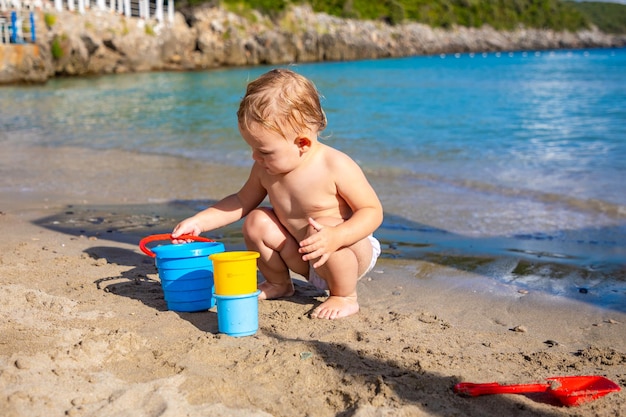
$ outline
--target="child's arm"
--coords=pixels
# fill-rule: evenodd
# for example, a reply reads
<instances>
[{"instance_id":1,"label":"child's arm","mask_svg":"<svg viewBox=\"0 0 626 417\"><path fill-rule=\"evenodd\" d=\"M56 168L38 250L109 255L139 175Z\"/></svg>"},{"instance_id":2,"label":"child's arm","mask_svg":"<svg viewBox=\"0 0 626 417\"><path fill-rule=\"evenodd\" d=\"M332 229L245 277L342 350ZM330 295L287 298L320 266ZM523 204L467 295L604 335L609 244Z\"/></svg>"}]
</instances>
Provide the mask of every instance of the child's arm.
<instances>
[{"instance_id":1,"label":"child's arm","mask_svg":"<svg viewBox=\"0 0 626 417\"><path fill-rule=\"evenodd\" d=\"M309 224L319 232L312 235L300 242L300 253L305 254L302 259L306 261L313 259L320 258L315 264L316 268L324 264L332 253L343 247L349 246L370 235L379 227L383 219L383 209L378 197L358 165L346 155L340 153L340 157L335 159L332 168L335 173L335 178L338 195L351 207L353 213L350 218L335 226L324 225L317 222L313 219L309 219Z\"/></svg>"},{"instance_id":2,"label":"child's arm","mask_svg":"<svg viewBox=\"0 0 626 417\"><path fill-rule=\"evenodd\" d=\"M190 234L196 236L204 232L216 229L232 223L244 217L261 203L265 197L267 193L260 183L258 173L258 168L256 164L252 168L249 178L239 191L224 198L210 207L180 222L174 229L172 233L173 243L180 243L185 242L176 240L176 237L186 234Z\"/></svg>"}]
</instances>

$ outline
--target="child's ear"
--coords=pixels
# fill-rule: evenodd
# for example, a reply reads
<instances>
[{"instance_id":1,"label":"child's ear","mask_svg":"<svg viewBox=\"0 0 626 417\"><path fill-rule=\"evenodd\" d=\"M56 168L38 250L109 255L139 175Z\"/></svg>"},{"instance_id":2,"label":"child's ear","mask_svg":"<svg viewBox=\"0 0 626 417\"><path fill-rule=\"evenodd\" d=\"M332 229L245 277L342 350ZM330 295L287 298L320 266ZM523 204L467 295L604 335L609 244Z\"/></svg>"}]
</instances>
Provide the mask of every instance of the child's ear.
<instances>
[{"instance_id":1,"label":"child's ear","mask_svg":"<svg viewBox=\"0 0 626 417\"><path fill-rule=\"evenodd\" d=\"M296 138L295 143L297 145L301 152L306 152L310 149L312 141L307 137L305 136L300 136Z\"/></svg>"}]
</instances>

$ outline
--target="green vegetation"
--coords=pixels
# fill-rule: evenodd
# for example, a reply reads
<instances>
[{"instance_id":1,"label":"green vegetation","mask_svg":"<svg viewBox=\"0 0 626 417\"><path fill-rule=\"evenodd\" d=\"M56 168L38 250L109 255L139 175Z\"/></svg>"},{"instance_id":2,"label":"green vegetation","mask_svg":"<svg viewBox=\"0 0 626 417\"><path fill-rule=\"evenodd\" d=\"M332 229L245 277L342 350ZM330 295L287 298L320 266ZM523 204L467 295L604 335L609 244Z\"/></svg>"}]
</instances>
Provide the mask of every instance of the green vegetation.
<instances>
[{"instance_id":1,"label":"green vegetation","mask_svg":"<svg viewBox=\"0 0 626 417\"><path fill-rule=\"evenodd\" d=\"M480 27L486 24L498 29L513 29L521 25L528 27L576 30L589 26L590 20L570 3L557 0L390 0L374 1L368 0L309 0L313 10L347 18L382 20L395 24L410 21L420 22L435 27L449 28L455 25L471 27ZM268 14L275 14L285 9L289 3L297 4L308 3L300 0L222 0L223 4L230 5L247 6Z\"/></svg>"},{"instance_id":2,"label":"green vegetation","mask_svg":"<svg viewBox=\"0 0 626 417\"><path fill-rule=\"evenodd\" d=\"M231 12L243 17L247 20L252 23L256 23L257 20L255 15L253 12L253 6L246 5L240 2L225 2L224 7ZM263 13L270 14L263 10L256 8ZM275 11L271 13L276 13Z\"/></svg>"},{"instance_id":3,"label":"green vegetation","mask_svg":"<svg viewBox=\"0 0 626 417\"><path fill-rule=\"evenodd\" d=\"M207 0L181 0L189 6L205 3L222 4L230 10L242 15L246 15L245 10L255 9L270 16L275 16L292 4L310 4L315 11L345 18L380 20L393 24L397 24L409 21L420 22L435 27L449 28L455 25L470 27L478 27L488 25L500 30L510 30L520 26L535 28L573 31L588 28L592 24L604 31L612 33L626 33L626 5L610 3L581 2L554 0L383 0L376 1L368 0L242 0Z\"/></svg>"},{"instance_id":4,"label":"green vegetation","mask_svg":"<svg viewBox=\"0 0 626 417\"><path fill-rule=\"evenodd\" d=\"M130 29L128 27L126 19L122 19L122 27L121 32L122 36L125 36L129 34L130 33Z\"/></svg>"},{"instance_id":5,"label":"green vegetation","mask_svg":"<svg viewBox=\"0 0 626 417\"><path fill-rule=\"evenodd\" d=\"M150 36L156 36L156 33L153 26L149 24L146 24L144 28L145 33Z\"/></svg>"},{"instance_id":6,"label":"green vegetation","mask_svg":"<svg viewBox=\"0 0 626 417\"><path fill-rule=\"evenodd\" d=\"M588 16L589 20L603 32L610 33L622 34L626 33L626 5L612 3L590 2L576 2L571 5L584 15Z\"/></svg>"},{"instance_id":7,"label":"green vegetation","mask_svg":"<svg viewBox=\"0 0 626 417\"><path fill-rule=\"evenodd\" d=\"M57 36L55 36L52 41L51 44L51 52L54 59L57 60L63 57L64 53L62 45L61 46L62 40Z\"/></svg>"},{"instance_id":8,"label":"green vegetation","mask_svg":"<svg viewBox=\"0 0 626 417\"><path fill-rule=\"evenodd\" d=\"M44 16L44 20L47 27L50 28L55 24L57 19L56 15L48 13L45 13Z\"/></svg>"}]
</instances>

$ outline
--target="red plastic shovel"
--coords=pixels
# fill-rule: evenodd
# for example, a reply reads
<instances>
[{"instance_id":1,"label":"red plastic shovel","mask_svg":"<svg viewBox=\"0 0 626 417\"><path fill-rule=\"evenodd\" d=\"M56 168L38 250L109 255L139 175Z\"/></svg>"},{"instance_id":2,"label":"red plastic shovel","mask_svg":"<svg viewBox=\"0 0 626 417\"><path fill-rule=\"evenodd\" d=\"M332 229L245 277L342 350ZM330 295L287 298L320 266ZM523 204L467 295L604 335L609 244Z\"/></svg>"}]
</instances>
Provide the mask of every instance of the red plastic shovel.
<instances>
[{"instance_id":1,"label":"red plastic shovel","mask_svg":"<svg viewBox=\"0 0 626 417\"><path fill-rule=\"evenodd\" d=\"M577 406L593 400L612 392L620 391L620 386L605 377L597 376L571 376L567 377L555 377L547 378L545 383L503 385L496 382L490 383L459 383L454 386L454 391L457 393L472 396L492 394L548 393L566 406Z\"/></svg>"}]
</instances>

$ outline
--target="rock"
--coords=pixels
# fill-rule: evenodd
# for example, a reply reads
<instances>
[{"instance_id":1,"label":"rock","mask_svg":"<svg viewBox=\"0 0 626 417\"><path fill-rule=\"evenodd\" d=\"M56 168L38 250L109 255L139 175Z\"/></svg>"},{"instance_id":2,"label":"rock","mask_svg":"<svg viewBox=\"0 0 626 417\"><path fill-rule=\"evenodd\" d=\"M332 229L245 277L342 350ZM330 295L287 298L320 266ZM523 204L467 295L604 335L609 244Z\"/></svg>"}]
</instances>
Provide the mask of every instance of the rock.
<instances>
[{"instance_id":1,"label":"rock","mask_svg":"<svg viewBox=\"0 0 626 417\"><path fill-rule=\"evenodd\" d=\"M46 81L52 71L50 59L46 58L46 53L41 49L39 45L26 44L20 45L8 45L0 44L0 84L6 84L18 82L29 83L41 83Z\"/></svg>"},{"instance_id":2,"label":"rock","mask_svg":"<svg viewBox=\"0 0 626 417\"><path fill-rule=\"evenodd\" d=\"M527 327L522 325L518 325L520 326L516 326L513 328L511 330L518 333L527 333L528 331Z\"/></svg>"}]
</instances>

